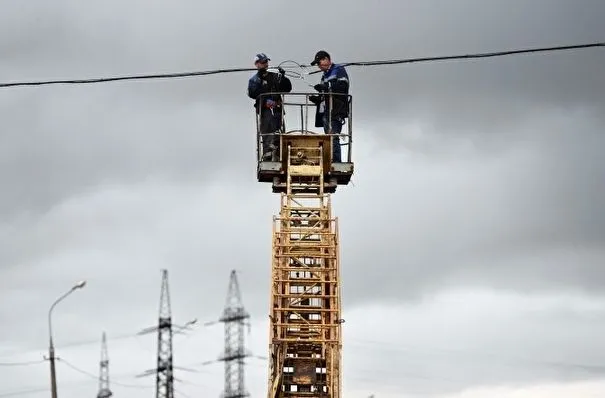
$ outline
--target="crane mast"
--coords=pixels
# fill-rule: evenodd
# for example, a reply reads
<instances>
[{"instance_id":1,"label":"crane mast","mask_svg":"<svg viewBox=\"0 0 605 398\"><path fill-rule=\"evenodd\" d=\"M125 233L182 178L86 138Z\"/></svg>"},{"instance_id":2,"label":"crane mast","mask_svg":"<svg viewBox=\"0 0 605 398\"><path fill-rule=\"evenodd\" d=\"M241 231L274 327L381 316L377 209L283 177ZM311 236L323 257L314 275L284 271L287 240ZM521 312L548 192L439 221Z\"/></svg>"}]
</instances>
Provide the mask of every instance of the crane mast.
<instances>
[{"instance_id":1,"label":"crane mast","mask_svg":"<svg viewBox=\"0 0 605 398\"><path fill-rule=\"evenodd\" d=\"M302 120L300 131L281 134L280 151L280 182L274 182L273 190L280 193L280 213L273 218L273 255L271 277L270 320L270 362L267 398L293 398L308 397L341 398L341 327L342 321L341 314L338 221L332 214L331 195L338 183L348 184L353 165L349 162L336 165L331 162L331 135L308 132ZM277 166L270 167L265 165L266 170L275 170ZM263 168L259 167L259 181Z\"/></svg>"}]
</instances>

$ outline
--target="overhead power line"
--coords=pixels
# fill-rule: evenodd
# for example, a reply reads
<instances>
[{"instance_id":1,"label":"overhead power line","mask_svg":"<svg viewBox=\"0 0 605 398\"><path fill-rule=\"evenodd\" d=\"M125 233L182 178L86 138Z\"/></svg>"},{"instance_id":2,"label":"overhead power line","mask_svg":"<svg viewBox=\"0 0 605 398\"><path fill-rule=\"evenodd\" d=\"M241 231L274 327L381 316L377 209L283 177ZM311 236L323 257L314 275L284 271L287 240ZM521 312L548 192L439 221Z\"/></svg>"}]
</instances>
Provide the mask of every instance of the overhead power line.
<instances>
[{"instance_id":1,"label":"overhead power line","mask_svg":"<svg viewBox=\"0 0 605 398\"><path fill-rule=\"evenodd\" d=\"M128 80L164 79L201 76L216 74L239 72L255 70L250 68L233 68L231 69L222 69L203 71L185 72L177 73L159 74L139 75L121 76L101 78L81 79L54 80L8 83L0 83L0 88L20 86L32 86L56 84L81 84L102 83L115 81Z\"/></svg>"},{"instance_id":2,"label":"overhead power line","mask_svg":"<svg viewBox=\"0 0 605 398\"><path fill-rule=\"evenodd\" d=\"M98 379L98 375L92 373L82 369L74 365L66 360L61 358L58 362L64 364L73 370L89 377L96 380ZM147 389L154 388L154 386L148 385L124 384L126 383L117 382L114 380L112 380L112 383L119 386L133 388Z\"/></svg>"},{"instance_id":3,"label":"overhead power line","mask_svg":"<svg viewBox=\"0 0 605 398\"><path fill-rule=\"evenodd\" d=\"M359 62L352 62L343 64L346 66L369 66L386 65L410 63L439 61L448 60L471 59L497 57L501 56L514 55L526 53L534 53L560 51L576 49L580 49L598 47L605 47L605 42L599 42L595 43L581 44L575 45L522 49L470 54L462 55L440 56L417 58L386 60Z\"/></svg>"},{"instance_id":4,"label":"overhead power line","mask_svg":"<svg viewBox=\"0 0 605 398\"><path fill-rule=\"evenodd\" d=\"M437 56L414 58L383 60L365 61L347 62L341 63L345 66L360 66L364 67L371 66L389 65L413 63L471 59L486 58L520 54L527 53L536 53L561 51L599 47L605 47L605 42L595 42L583 44L509 50L493 52L457 55ZM35 86L57 84L82 84L103 83L116 81L158 79L166 79L203 76L219 74L256 71L254 68L225 68L212 70L159 74L133 75L83 79L50 80L0 83L0 88L5 88L21 86ZM300 64L301 67L309 67L309 65ZM309 73L318 73L321 71L317 70Z\"/></svg>"},{"instance_id":5,"label":"overhead power line","mask_svg":"<svg viewBox=\"0 0 605 398\"><path fill-rule=\"evenodd\" d=\"M44 348L34 348L30 349L25 349L15 350L4 352L0 354L0 358L5 358L18 356L30 354L34 352L44 350ZM93 344L97 345L99 341L98 339L90 340L85 340L68 343L57 346L57 347L62 349L75 347L80 346L84 346ZM109 341L118 340L129 338L136 338L141 336L133 332L132 333L117 335L106 339ZM5 362L0 362L0 366L17 366L17 365Z\"/></svg>"},{"instance_id":6,"label":"overhead power line","mask_svg":"<svg viewBox=\"0 0 605 398\"><path fill-rule=\"evenodd\" d=\"M43 363L46 361L44 360L37 360L35 361L15 362L0 362L0 367L19 366L26 366Z\"/></svg>"},{"instance_id":7,"label":"overhead power line","mask_svg":"<svg viewBox=\"0 0 605 398\"><path fill-rule=\"evenodd\" d=\"M107 341L113 341L127 339L137 339L145 335L151 331L156 329L146 328L136 333L127 333L117 334L111 337L107 337ZM28 349L14 350L0 353L0 358L11 358L11 357L27 355L37 351L41 351L45 348L34 348ZM63 349L91 345L97 345L99 341L98 339L75 341L57 346L57 348ZM184 330L190 331L189 326L197 322L197 318L183 326L179 325L174 325L175 329L175 334L183 334ZM36 364L40 362L34 361L30 361L28 362L0 362L0 366L20 366Z\"/></svg>"}]
</instances>

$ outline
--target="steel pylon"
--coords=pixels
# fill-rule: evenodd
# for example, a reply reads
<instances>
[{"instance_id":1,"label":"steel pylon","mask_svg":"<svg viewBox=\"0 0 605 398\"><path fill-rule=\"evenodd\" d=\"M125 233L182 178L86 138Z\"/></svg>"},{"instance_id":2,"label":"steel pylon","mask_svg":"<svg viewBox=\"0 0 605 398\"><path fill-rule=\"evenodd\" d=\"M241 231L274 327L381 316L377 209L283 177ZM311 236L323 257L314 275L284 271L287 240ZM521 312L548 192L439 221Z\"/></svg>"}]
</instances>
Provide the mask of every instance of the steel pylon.
<instances>
[{"instance_id":1,"label":"steel pylon","mask_svg":"<svg viewBox=\"0 0 605 398\"><path fill-rule=\"evenodd\" d=\"M240 289L235 270L230 273L230 279L226 304L222 316L219 321L224 323L224 350L223 355L218 359L225 362L225 374L223 398L242 398L250 396L245 387L245 364L244 359L249 356L245 348L244 333L244 328L247 320L250 316L246 311L242 302Z\"/></svg>"},{"instance_id":2,"label":"steel pylon","mask_svg":"<svg viewBox=\"0 0 605 398\"><path fill-rule=\"evenodd\" d=\"M105 332L103 332L102 337L102 342L100 362L99 385L99 390L96 398L110 398L113 394L110 389L109 376L109 361L107 345Z\"/></svg>"},{"instance_id":3,"label":"steel pylon","mask_svg":"<svg viewBox=\"0 0 605 398\"><path fill-rule=\"evenodd\" d=\"M160 305L159 315L158 334L157 362L156 373L156 398L174 398L174 375L173 370L172 323L170 299L168 283L168 270L162 270L162 279Z\"/></svg>"}]
</instances>

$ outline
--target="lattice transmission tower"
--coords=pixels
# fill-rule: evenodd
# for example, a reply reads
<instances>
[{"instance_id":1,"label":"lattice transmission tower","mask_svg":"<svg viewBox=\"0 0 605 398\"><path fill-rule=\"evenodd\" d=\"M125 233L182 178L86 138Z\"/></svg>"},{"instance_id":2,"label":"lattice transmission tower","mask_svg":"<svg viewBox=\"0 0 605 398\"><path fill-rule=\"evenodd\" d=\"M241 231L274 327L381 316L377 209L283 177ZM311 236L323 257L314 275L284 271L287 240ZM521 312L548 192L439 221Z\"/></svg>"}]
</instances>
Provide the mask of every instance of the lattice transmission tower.
<instances>
[{"instance_id":1,"label":"lattice transmission tower","mask_svg":"<svg viewBox=\"0 0 605 398\"><path fill-rule=\"evenodd\" d=\"M168 270L162 270L161 294L160 298L159 319L158 324L141 330L137 335L145 335L157 332L157 358L156 367L145 371L136 377L156 376L156 398L173 398L175 389L174 382L179 381L174 374L174 369L179 369L188 371L192 371L191 369L175 366L174 363L173 336L177 334L185 334L191 327L197 323L197 317L182 325L174 323L172 318L168 279Z\"/></svg>"},{"instance_id":2,"label":"lattice transmission tower","mask_svg":"<svg viewBox=\"0 0 605 398\"><path fill-rule=\"evenodd\" d=\"M103 332L102 337L102 342L100 362L99 385L99 390L96 398L110 398L113 394L110 389L109 376L109 361L107 345L106 336L105 332Z\"/></svg>"},{"instance_id":3,"label":"lattice transmission tower","mask_svg":"<svg viewBox=\"0 0 605 398\"><path fill-rule=\"evenodd\" d=\"M244 333L245 327L250 316L245 309L242 300L241 293L235 270L231 271L226 304L222 315L219 321L224 323L224 352L218 359L225 362L224 390L222 396L225 398L242 398L250 396L245 386L245 358L250 356L245 347L245 337Z\"/></svg>"},{"instance_id":4,"label":"lattice transmission tower","mask_svg":"<svg viewBox=\"0 0 605 398\"><path fill-rule=\"evenodd\" d=\"M156 398L174 398L174 383L173 360L173 348L172 341L173 337L172 326L172 320L168 280L168 270L162 270L162 278L158 330L156 378Z\"/></svg>"}]
</instances>

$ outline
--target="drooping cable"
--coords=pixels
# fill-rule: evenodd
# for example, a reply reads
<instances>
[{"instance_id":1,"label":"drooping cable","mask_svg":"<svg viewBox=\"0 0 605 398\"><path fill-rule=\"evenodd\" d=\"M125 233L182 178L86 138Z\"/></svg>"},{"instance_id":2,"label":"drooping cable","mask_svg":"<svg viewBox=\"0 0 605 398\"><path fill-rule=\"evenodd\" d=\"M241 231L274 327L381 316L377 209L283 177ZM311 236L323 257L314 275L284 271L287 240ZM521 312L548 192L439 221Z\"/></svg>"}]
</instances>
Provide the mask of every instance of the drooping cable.
<instances>
[{"instance_id":1,"label":"drooping cable","mask_svg":"<svg viewBox=\"0 0 605 398\"><path fill-rule=\"evenodd\" d=\"M345 62L341 65L348 66L359 66L363 67L400 64L454 60L474 59L515 55L526 53L540 53L547 52L562 51L600 47L605 47L605 42L596 42L583 44L520 49L494 52L480 53L459 55L437 56L414 58L383 60L365 61ZM251 68L225 68L225 69L174 73L120 76L84 79L45 80L37 81L11 82L0 83L0 88L6 88L24 86L36 86L58 84L87 84L131 80L164 79L204 76L230 73L255 71L257 69ZM299 67L304 69L310 65L299 64ZM317 70L307 74L312 74L321 72Z\"/></svg>"}]
</instances>

